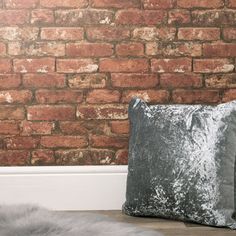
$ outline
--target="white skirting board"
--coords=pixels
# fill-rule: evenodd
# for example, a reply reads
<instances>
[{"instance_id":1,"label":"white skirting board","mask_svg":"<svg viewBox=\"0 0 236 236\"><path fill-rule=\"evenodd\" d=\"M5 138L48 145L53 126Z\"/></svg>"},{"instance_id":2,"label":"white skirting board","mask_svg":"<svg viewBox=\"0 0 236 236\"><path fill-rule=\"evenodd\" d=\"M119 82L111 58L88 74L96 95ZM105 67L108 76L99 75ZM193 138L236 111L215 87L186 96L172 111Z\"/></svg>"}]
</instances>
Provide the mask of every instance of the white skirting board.
<instances>
[{"instance_id":1,"label":"white skirting board","mask_svg":"<svg viewBox=\"0 0 236 236\"><path fill-rule=\"evenodd\" d=\"M74 167L64 166L58 167L0 167L0 204L15 204L28 203L36 204L55 210L117 210L121 208L125 200L127 170L127 166L76 166Z\"/></svg>"}]
</instances>

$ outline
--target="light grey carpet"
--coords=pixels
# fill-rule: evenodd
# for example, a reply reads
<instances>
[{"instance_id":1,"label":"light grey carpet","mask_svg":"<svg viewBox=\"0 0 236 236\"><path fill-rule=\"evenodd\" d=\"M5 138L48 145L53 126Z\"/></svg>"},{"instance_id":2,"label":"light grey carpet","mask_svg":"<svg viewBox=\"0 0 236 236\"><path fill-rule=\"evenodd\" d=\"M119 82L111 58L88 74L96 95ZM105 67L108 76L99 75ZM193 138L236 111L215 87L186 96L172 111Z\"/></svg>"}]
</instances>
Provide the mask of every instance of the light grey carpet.
<instances>
[{"instance_id":1,"label":"light grey carpet","mask_svg":"<svg viewBox=\"0 0 236 236\"><path fill-rule=\"evenodd\" d=\"M131 224L121 223L112 220L108 217L102 215L91 213L66 213L49 211L49 210L35 206L25 205L9 206L0 206L0 236L158 236L162 235L156 232L137 227Z\"/></svg>"}]
</instances>

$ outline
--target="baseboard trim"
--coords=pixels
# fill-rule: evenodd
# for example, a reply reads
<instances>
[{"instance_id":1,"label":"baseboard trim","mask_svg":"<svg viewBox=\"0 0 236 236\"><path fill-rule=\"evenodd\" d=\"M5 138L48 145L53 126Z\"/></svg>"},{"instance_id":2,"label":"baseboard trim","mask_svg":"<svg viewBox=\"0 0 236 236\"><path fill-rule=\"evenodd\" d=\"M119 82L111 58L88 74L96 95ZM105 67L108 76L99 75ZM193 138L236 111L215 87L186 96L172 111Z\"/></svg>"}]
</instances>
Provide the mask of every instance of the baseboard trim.
<instances>
[{"instance_id":1,"label":"baseboard trim","mask_svg":"<svg viewBox=\"0 0 236 236\"><path fill-rule=\"evenodd\" d=\"M37 204L55 210L116 210L121 208L125 198L127 171L127 166L74 166L72 167L68 166L52 167L46 166L48 167L0 167L0 183L1 189L0 200L0 204L13 204L28 203Z\"/></svg>"}]
</instances>

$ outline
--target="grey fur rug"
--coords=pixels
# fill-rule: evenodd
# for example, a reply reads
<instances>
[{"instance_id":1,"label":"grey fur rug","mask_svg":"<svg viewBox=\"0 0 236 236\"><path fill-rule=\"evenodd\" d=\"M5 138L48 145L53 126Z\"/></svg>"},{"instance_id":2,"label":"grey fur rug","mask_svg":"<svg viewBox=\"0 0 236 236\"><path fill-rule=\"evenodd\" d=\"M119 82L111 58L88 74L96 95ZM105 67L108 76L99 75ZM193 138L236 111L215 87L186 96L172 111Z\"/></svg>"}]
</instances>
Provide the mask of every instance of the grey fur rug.
<instances>
[{"instance_id":1,"label":"grey fur rug","mask_svg":"<svg viewBox=\"0 0 236 236\"><path fill-rule=\"evenodd\" d=\"M0 236L95 236L93 235L100 236L158 236L162 235L154 231L145 230L145 229L137 227L131 224L121 223L112 220L108 217L102 215L91 213L84 213L80 212L76 213L60 212L54 212L40 207L27 205L8 206L0 206Z\"/></svg>"}]
</instances>

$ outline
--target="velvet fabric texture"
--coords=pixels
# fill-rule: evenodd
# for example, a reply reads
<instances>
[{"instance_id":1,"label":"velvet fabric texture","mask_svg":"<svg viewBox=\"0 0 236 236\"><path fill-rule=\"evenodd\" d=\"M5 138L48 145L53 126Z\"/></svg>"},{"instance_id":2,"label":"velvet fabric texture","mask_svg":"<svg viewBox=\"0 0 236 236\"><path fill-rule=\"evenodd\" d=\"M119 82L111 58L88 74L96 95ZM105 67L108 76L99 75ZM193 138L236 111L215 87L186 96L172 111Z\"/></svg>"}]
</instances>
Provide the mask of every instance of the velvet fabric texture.
<instances>
[{"instance_id":1,"label":"velvet fabric texture","mask_svg":"<svg viewBox=\"0 0 236 236\"><path fill-rule=\"evenodd\" d=\"M131 127L131 134L129 144L129 161L126 200L123 209L126 214L136 216L148 216L161 217L194 222L212 226L227 227L236 229L235 213L236 197L235 169L236 143L236 101L213 106L207 105L153 105L149 106L142 100L138 98L134 98L130 103L129 108L129 115Z\"/></svg>"}]
</instances>

